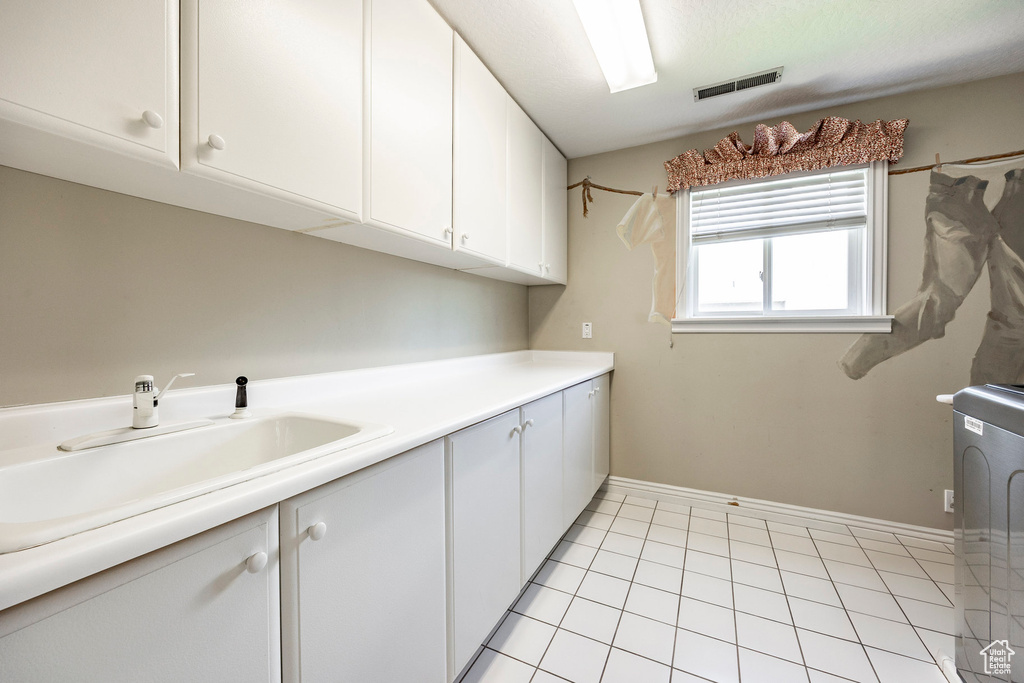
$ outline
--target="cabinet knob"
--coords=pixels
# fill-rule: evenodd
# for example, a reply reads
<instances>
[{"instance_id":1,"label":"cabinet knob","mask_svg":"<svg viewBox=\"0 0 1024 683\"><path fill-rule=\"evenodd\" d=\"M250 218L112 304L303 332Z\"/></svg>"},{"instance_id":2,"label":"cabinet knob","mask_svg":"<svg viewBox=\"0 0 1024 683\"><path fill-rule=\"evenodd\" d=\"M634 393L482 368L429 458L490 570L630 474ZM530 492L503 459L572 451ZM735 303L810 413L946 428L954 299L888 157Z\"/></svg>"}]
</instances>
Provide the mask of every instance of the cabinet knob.
<instances>
[{"instance_id":1,"label":"cabinet knob","mask_svg":"<svg viewBox=\"0 0 1024 683\"><path fill-rule=\"evenodd\" d=\"M444 236L447 237L451 236L453 233L453 229L449 226L445 226L443 232Z\"/></svg>"},{"instance_id":2,"label":"cabinet knob","mask_svg":"<svg viewBox=\"0 0 1024 683\"><path fill-rule=\"evenodd\" d=\"M593 397L595 394L596 393L592 390L588 392L588 398L593 398Z\"/></svg>"},{"instance_id":3,"label":"cabinet knob","mask_svg":"<svg viewBox=\"0 0 1024 683\"><path fill-rule=\"evenodd\" d=\"M465 233L464 232L461 236L462 241L464 241L464 242L469 240L469 235Z\"/></svg>"},{"instance_id":4,"label":"cabinet knob","mask_svg":"<svg viewBox=\"0 0 1024 683\"><path fill-rule=\"evenodd\" d=\"M529 427L534 425L534 420L532 419L528 419L523 423L523 428Z\"/></svg>"},{"instance_id":5,"label":"cabinet knob","mask_svg":"<svg viewBox=\"0 0 1024 683\"><path fill-rule=\"evenodd\" d=\"M596 387L593 389L593 393L596 394L600 392L600 387Z\"/></svg>"},{"instance_id":6,"label":"cabinet knob","mask_svg":"<svg viewBox=\"0 0 1024 683\"><path fill-rule=\"evenodd\" d=\"M157 113L151 110L146 110L142 115L142 120L150 127L154 129L159 129L163 127L164 123L163 118Z\"/></svg>"},{"instance_id":7,"label":"cabinet knob","mask_svg":"<svg viewBox=\"0 0 1024 683\"><path fill-rule=\"evenodd\" d=\"M544 269L544 263L539 263L539 269L542 273Z\"/></svg>"},{"instance_id":8,"label":"cabinet knob","mask_svg":"<svg viewBox=\"0 0 1024 683\"><path fill-rule=\"evenodd\" d=\"M208 138L207 142L210 147L217 150L224 150L226 147L226 143L224 139L220 136L216 134L211 134Z\"/></svg>"},{"instance_id":9,"label":"cabinet knob","mask_svg":"<svg viewBox=\"0 0 1024 683\"><path fill-rule=\"evenodd\" d=\"M514 434L521 434L523 429L524 428L520 425L515 425L517 426L514 426L511 432L510 437Z\"/></svg>"},{"instance_id":10,"label":"cabinet knob","mask_svg":"<svg viewBox=\"0 0 1024 683\"><path fill-rule=\"evenodd\" d=\"M551 267L550 264L544 264L544 268L545 272L550 272Z\"/></svg>"},{"instance_id":11,"label":"cabinet knob","mask_svg":"<svg viewBox=\"0 0 1024 683\"><path fill-rule=\"evenodd\" d=\"M318 522L308 528L307 532L309 537L312 541L319 541L326 535L326 524L323 522Z\"/></svg>"},{"instance_id":12,"label":"cabinet knob","mask_svg":"<svg viewBox=\"0 0 1024 683\"><path fill-rule=\"evenodd\" d=\"M250 556L245 562L246 570L250 573L256 574L266 567L268 561L268 557L267 553L260 551Z\"/></svg>"}]
</instances>

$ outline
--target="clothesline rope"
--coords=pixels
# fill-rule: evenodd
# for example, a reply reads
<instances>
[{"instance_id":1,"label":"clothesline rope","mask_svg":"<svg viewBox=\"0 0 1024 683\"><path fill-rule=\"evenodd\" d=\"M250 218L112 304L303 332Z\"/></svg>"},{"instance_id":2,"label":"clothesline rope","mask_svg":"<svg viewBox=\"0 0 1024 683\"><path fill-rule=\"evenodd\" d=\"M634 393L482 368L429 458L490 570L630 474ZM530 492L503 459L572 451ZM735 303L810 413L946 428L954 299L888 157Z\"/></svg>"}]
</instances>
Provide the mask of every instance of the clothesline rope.
<instances>
[{"instance_id":1,"label":"clothesline rope","mask_svg":"<svg viewBox=\"0 0 1024 683\"><path fill-rule=\"evenodd\" d=\"M978 157L949 162L941 162L939 166L948 164L951 165L974 163L1024 155L1024 150L1017 151ZM889 171L888 175L897 175L930 170L937 167L936 163L930 165Z\"/></svg>"},{"instance_id":2,"label":"clothesline rope","mask_svg":"<svg viewBox=\"0 0 1024 683\"><path fill-rule=\"evenodd\" d=\"M571 190L577 187L582 187L583 214L586 218L588 215L588 202L594 202L593 198L590 192L591 188L620 194L642 196L643 192L628 190L621 190L607 187L595 184L591 181L589 175L583 180L568 186L566 190Z\"/></svg>"}]
</instances>

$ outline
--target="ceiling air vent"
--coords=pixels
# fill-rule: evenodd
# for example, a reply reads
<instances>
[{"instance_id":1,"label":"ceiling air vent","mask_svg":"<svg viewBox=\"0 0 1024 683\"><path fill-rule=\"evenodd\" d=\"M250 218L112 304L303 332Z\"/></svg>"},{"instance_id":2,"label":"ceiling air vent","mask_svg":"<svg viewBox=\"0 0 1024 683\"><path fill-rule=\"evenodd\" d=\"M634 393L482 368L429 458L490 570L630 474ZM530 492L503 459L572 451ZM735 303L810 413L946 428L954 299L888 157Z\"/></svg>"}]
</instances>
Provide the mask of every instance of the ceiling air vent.
<instances>
[{"instance_id":1,"label":"ceiling air vent","mask_svg":"<svg viewBox=\"0 0 1024 683\"><path fill-rule=\"evenodd\" d=\"M782 78L783 66L771 70L747 75L739 78L695 88L693 92L695 102L726 94L764 85L776 83Z\"/></svg>"}]
</instances>

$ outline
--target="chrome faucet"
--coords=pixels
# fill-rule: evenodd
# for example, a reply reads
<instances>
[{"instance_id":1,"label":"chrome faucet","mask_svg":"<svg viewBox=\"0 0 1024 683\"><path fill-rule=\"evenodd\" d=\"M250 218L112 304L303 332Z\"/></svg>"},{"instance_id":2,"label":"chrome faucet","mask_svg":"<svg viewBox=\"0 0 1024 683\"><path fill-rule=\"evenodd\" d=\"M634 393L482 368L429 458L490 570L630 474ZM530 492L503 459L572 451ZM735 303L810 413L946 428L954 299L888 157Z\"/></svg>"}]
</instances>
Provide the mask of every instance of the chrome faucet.
<instances>
[{"instance_id":1,"label":"chrome faucet","mask_svg":"<svg viewBox=\"0 0 1024 683\"><path fill-rule=\"evenodd\" d=\"M176 379L186 377L192 377L196 373L182 373L174 376L165 386L162 390L156 390L154 386L154 379L152 375L140 375L135 378L135 386L133 398L133 421L132 428L137 429L147 429L159 425L159 417L158 406L159 400L169 389Z\"/></svg>"}]
</instances>

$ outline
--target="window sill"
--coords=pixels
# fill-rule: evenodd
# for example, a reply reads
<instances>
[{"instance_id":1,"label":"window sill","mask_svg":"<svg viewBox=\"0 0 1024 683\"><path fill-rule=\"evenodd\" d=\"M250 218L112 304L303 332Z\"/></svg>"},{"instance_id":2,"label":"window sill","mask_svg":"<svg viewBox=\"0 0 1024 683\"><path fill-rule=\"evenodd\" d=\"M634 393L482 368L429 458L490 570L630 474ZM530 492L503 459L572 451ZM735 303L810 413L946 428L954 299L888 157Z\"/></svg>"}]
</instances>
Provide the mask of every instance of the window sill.
<instances>
[{"instance_id":1,"label":"window sill","mask_svg":"<svg viewBox=\"0 0 1024 683\"><path fill-rule=\"evenodd\" d=\"M891 333L893 316L885 316L845 316L841 317L821 316L793 317L698 318L672 319L672 333Z\"/></svg>"}]
</instances>

